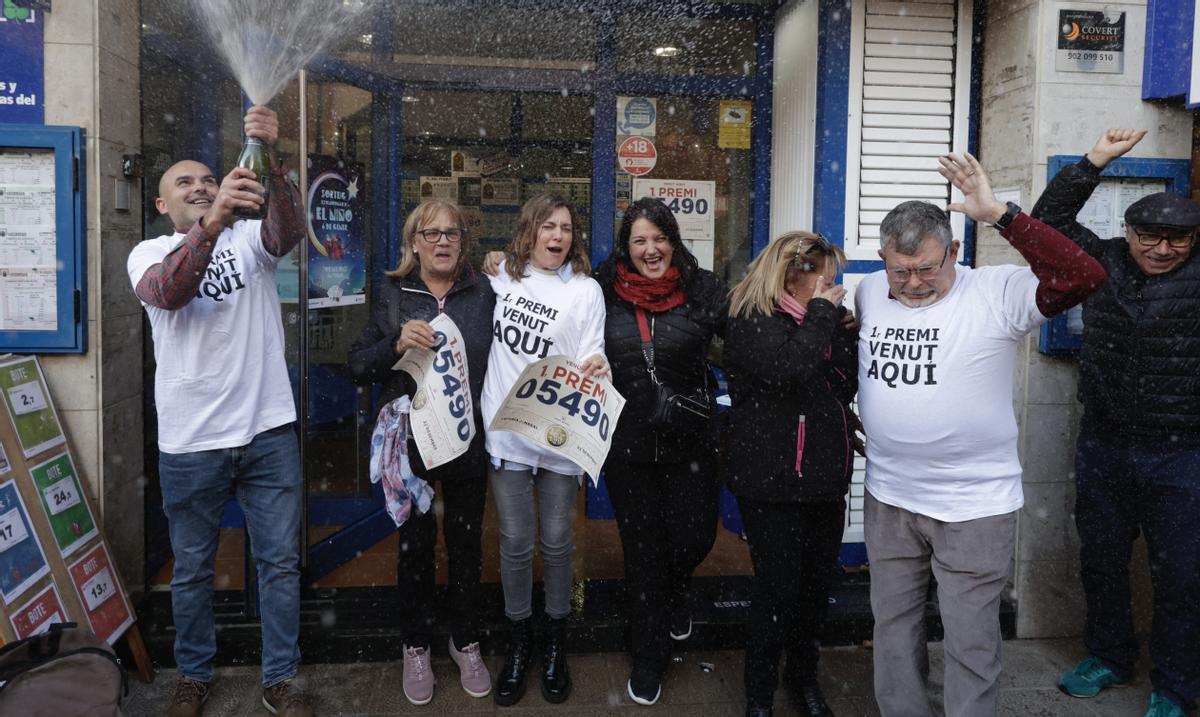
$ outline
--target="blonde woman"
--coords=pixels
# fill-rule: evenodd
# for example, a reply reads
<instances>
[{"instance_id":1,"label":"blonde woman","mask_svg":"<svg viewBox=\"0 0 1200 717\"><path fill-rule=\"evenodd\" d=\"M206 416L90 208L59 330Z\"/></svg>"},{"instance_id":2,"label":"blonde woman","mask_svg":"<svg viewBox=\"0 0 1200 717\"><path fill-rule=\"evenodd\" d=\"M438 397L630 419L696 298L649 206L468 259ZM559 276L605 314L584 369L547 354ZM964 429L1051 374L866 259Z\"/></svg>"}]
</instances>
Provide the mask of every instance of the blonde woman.
<instances>
[{"instance_id":1,"label":"blonde woman","mask_svg":"<svg viewBox=\"0 0 1200 717\"><path fill-rule=\"evenodd\" d=\"M857 386L857 338L853 321L841 304L846 290L833 282L846 260L842 251L817 234L796 231L777 238L751 264L748 275L731 291L730 317L724 355L732 400L728 484L739 503L754 567L754 585L745 661L746 715L771 715L781 652L787 651L785 679L803 714L821 717L831 715L817 684L818 634L827 598L829 575L835 568L843 527L844 499L853 467L852 420L848 407Z\"/></svg>"},{"instance_id":2,"label":"blonde woman","mask_svg":"<svg viewBox=\"0 0 1200 717\"><path fill-rule=\"evenodd\" d=\"M581 240L581 229L572 206L560 196L546 194L529 200L522 209L514 238L491 281L498 300L491 316L493 336L482 400L484 425L489 425L505 397L527 365L552 355L562 355L578 361L589 376L608 373L604 350L605 303L600 287L590 276L590 263ZM579 466L511 432L487 432L486 445L490 458L489 475L500 524L501 579L513 645L495 685L494 700L501 705L513 705L524 695L524 678L532 656L532 565L536 530L540 542L548 623L542 658L542 693L547 702L565 702L572 688L565 655L565 627L570 608L573 508L583 472Z\"/></svg>"},{"instance_id":3,"label":"blonde woman","mask_svg":"<svg viewBox=\"0 0 1200 717\"><path fill-rule=\"evenodd\" d=\"M437 490L443 501L442 527L448 554L448 588L452 619L449 651L460 672L461 687L472 697L485 697L491 690L491 677L481 657L475 622L479 609L479 585L481 573L481 530L487 489L483 423L480 407L486 365L492 340L491 317L496 298L489 281L467 263L471 242L459 206L439 200L426 200L412 211L403 227L404 254L398 268L388 273L373 301L371 319L349 351L348 364L355 381L361 385L381 384L380 407L403 395L412 397L416 386L408 374L391 368L408 349L435 347L435 335L429 321L444 312L457 324L465 343L476 434L467 452L449 463L427 471L410 437L408 453L414 473L431 485L440 480ZM414 510L399 529L398 582L404 649L402 689L408 701L420 706L432 700L434 685L430 648L436 590L434 552L437 540L436 518L432 508L423 515Z\"/></svg>"}]
</instances>

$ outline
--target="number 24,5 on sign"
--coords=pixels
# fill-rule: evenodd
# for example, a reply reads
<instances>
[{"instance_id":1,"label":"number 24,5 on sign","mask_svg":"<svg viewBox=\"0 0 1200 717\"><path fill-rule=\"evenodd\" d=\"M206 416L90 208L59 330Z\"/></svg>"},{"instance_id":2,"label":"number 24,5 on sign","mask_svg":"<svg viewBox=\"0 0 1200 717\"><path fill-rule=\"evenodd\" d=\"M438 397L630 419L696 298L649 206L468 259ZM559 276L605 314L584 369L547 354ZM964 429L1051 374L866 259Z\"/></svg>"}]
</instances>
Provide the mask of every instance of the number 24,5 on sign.
<instances>
[{"instance_id":1,"label":"number 24,5 on sign","mask_svg":"<svg viewBox=\"0 0 1200 717\"><path fill-rule=\"evenodd\" d=\"M452 345L439 351L436 355L432 366L435 372L442 376L444 387L442 391L442 395L449 398L449 412L453 418L460 419L456 428L459 438L464 441L468 440L470 436L470 420L466 415L469 408L468 398L465 392L465 387L459 377L449 372L462 361L462 353ZM436 344L440 347L446 344L446 335L441 332L436 332L434 337Z\"/></svg>"}]
</instances>

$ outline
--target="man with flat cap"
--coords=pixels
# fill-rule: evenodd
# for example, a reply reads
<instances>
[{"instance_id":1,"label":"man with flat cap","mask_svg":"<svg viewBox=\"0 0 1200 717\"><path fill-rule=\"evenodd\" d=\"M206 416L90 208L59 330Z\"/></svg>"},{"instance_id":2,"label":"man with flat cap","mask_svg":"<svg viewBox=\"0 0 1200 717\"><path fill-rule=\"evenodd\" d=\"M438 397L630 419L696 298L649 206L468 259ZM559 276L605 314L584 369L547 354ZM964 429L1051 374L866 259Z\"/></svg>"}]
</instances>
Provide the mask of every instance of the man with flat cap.
<instances>
[{"instance_id":1,"label":"man with flat cap","mask_svg":"<svg viewBox=\"0 0 1200 717\"><path fill-rule=\"evenodd\" d=\"M1153 621L1149 650L1153 691L1146 717L1183 717L1200 695L1200 482L1200 263L1192 258L1200 216L1200 206L1179 195L1165 192L1147 196L1132 204L1125 213L1125 237L1104 241L1075 220L1094 189L1106 164L1130 151L1147 130L1107 129L1084 159L1056 174L1031 213L1071 238L1105 267L1109 282L1085 301L1083 347L1080 356L1079 397L1085 408L1076 451L1076 522L1081 544L1081 573L1087 607L1085 643L1089 656L1060 678L1059 688L1074 697L1092 697L1107 687L1130 682L1139 650L1133 624L1128 568L1134 542L1140 531L1147 543L1153 591Z\"/></svg>"}]
</instances>

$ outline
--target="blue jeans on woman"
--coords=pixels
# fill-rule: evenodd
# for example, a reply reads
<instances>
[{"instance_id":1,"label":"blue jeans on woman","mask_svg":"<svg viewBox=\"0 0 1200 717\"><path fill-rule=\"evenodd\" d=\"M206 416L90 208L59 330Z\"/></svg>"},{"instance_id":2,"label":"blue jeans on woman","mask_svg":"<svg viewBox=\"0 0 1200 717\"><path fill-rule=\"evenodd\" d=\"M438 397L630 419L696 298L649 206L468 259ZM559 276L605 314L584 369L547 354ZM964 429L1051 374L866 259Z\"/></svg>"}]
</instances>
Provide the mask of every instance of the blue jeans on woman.
<instances>
[{"instance_id":1,"label":"blue jeans on woman","mask_svg":"<svg viewBox=\"0 0 1200 717\"><path fill-rule=\"evenodd\" d=\"M1129 568L1134 543L1140 532L1146 539L1153 592L1153 615L1149 649L1153 687L1185 708L1200 697L1200 531L1195 524L1200 513L1200 439L1193 435L1138 436L1083 419L1076 452L1076 523L1081 543L1081 575L1087 606L1085 644L1091 654L1099 658L1124 677L1132 676L1139 649L1133 623Z\"/></svg>"},{"instance_id":2,"label":"blue jeans on woman","mask_svg":"<svg viewBox=\"0 0 1200 717\"><path fill-rule=\"evenodd\" d=\"M262 668L264 688L296 676L299 664L299 560L302 480L297 439L292 423L259 433L246 446L181 454L160 453L159 467L160 481L175 561L171 589L176 638L174 652L179 674L194 680L211 682L216 646L213 601L215 562L221 519L228 497L235 495L245 515L248 537L257 568L262 620Z\"/></svg>"}]
</instances>

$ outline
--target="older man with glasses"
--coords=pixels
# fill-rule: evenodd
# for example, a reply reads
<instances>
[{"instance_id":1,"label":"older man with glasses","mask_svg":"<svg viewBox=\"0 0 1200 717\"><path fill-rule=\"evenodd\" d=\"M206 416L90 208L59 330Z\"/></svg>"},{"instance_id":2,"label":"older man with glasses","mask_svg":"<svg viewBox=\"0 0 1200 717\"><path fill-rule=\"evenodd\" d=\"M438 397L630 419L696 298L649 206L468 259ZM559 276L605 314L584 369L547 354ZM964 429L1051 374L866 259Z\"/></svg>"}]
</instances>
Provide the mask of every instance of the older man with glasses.
<instances>
[{"instance_id":1,"label":"older man with glasses","mask_svg":"<svg viewBox=\"0 0 1200 717\"><path fill-rule=\"evenodd\" d=\"M1085 407L1076 450L1076 522L1081 544L1081 574L1086 601L1085 644L1089 656L1060 678L1060 689L1075 697L1093 697L1105 688L1131 680L1139 650L1133 623L1128 568L1134 542L1140 531L1147 543L1153 592L1153 622L1149 648L1153 689L1146 717L1182 717L1200 696L1200 456L1200 264L1191 259L1200 217L1200 206L1175 193L1157 193L1138 200L1125 211L1125 237L1103 240L1075 219L1099 182L1102 169L1140 142L1147 130L1109 129L1079 163L1065 168L1053 177L1032 213L1064 233L1107 268L1109 282L1084 304L1084 332L1080 363L1079 397Z\"/></svg>"},{"instance_id":2,"label":"older man with glasses","mask_svg":"<svg viewBox=\"0 0 1200 717\"><path fill-rule=\"evenodd\" d=\"M859 402L867 439L865 536L871 572L876 697L883 717L932 717L935 713L926 690L929 669L924 614L931 573L936 578L941 619L945 629L945 714L950 717L996 715L1001 658L999 606L1013 554L1017 510L1023 505L1016 422L1012 407L1013 377L1017 350L1025 336L1055 314L1075 304L1104 283L1104 269L1065 236L996 198L979 163L969 155L941 157L941 174L963 193L963 201L948 208L995 227L1030 264L974 267L956 264L958 249L946 211L928 202L906 201L889 212L880 227L883 270L865 277L858 287L855 300L859 318Z\"/></svg>"}]
</instances>

